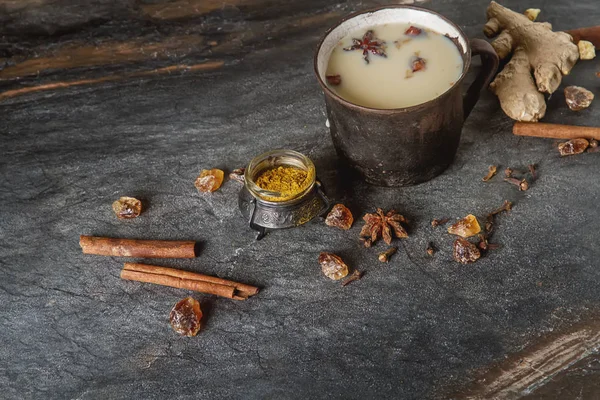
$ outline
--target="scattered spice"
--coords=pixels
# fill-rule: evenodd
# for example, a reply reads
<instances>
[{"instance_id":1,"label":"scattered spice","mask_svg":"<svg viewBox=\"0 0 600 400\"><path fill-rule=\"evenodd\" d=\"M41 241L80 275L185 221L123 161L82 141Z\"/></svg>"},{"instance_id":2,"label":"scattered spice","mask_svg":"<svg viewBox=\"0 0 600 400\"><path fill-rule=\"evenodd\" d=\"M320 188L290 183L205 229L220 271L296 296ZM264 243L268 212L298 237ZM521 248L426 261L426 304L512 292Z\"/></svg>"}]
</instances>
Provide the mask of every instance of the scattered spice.
<instances>
[{"instance_id":1,"label":"scattered spice","mask_svg":"<svg viewBox=\"0 0 600 400\"><path fill-rule=\"evenodd\" d=\"M448 218L443 218L439 219L433 219L431 222L432 227L435 227L446 224L450 219Z\"/></svg>"},{"instance_id":2,"label":"scattered spice","mask_svg":"<svg viewBox=\"0 0 600 400\"><path fill-rule=\"evenodd\" d=\"M485 231L485 238L488 239L491 234L493 228L494 220L494 216L502 212L507 212L512 209L512 204L509 200L505 200L502 205L488 214L486 218Z\"/></svg>"},{"instance_id":3,"label":"scattered spice","mask_svg":"<svg viewBox=\"0 0 600 400\"><path fill-rule=\"evenodd\" d=\"M581 138L576 138L570 140L566 142L561 143L558 145L558 149L561 156L565 156L579 154L584 152L588 148L589 144L588 140Z\"/></svg>"},{"instance_id":4,"label":"scattered spice","mask_svg":"<svg viewBox=\"0 0 600 400\"><path fill-rule=\"evenodd\" d=\"M596 152L600 151L600 149L598 145L598 141L594 139L591 139L589 142L589 148L588 146L587 152Z\"/></svg>"},{"instance_id":5,"label":"scattered spice","mask_svg":"<svg viewBox=\"0 0 600 400\"><path fill-rule=\"evenodd\" d=\"M357 280L361 279L364 274L364 272L356 270L354 270L352 274L342 283L343 288L344 287Z\"/></svg>"},{"instance_id":6,"label":"scattered spice","mask_svg":"<svg viewBox=\"0 0 600 400\"><path fill-rule=\"evenodd\" d=\"M196 336L201 326L201 321L203 314L201 310L199 302L195 299L191 297L187 297L176 304L172 309L169 317L172 328L180 335L189 337Z\"/></svg>"},{"instance_id":7,"label":"scattered spice","mask_svg":"<svg viewBox=\"0 0 600 400\"><path fill-rule=\"evenodd\" d=\"M533 179L536 179L536 165L534 164L529 164L528 167L529 171L531 174Z\"/></svg>"},{"instance_id":8,"label":"scattered spice","mask_svg":"<svg viewBox=\"0 0 600 400\"><path fill-rule=\"evenodd\" d=\"M584 40L580 40L577 44L579 52L580 60L590 60L596 57L595 49L595 45L589 41Z\"/></svg>"},{"instance_id":9,"label":"scattered spice","mask_svg":"<svg viewBox=\"0 0 600 400\"><path fill-rule=\"evenodd\" d=\"M245 172L245 168L238 168L234 170L229 174L229 178L240 183L245 183L245 178L244 176Z\"/></svg>"},{"instance_id":10,"label":"scattered spice","mask_svg":"<svg viewBox=\"0 0 600 400\"><path fill-rule=\"evenodd\" d=\"M505 200L501 206L490 213L490 215L492 215L493 216L502 212L506 212L511 210L512 208L512 202Z\"/></svg>"},{"instance_id":11,"label":"scattered spice","mask_svg":"<svg viewBox=\"0 0 600 400\"><path fill-rule=\"evenodd\" d=\"M473 244L465 239L461 238L457 238L454 242L453 247L453 257L455 261L465 264L474 262L480 258L481 254L478 248Z\"/></svg>"},{"instance_id":12,"label":"scattered spice","mask_svg":"<svg viewBox=\"0 0 600 400\"><path fill-rule=\"evenodd\" d=\"M422 29L419 28L411 25L405 32L405 35L410 36L417 36L421 34L422 33Z\"/></svg>"},{"instance_id":13,"label":"scattered spice","mask_svg":"<svg viewBox=\"0 0 600 400\"><path fill-rule=\"evenodd\" d=\"M417 55L416 55L411 58L409 66L410 66L413 73L418 71L425 70L426 68L426 60L422 58Z\"/></svg>"},{"instance_id":14,"label":"scattered spice","mask_svg":"<svg viewBox=\"0 0 600 400\"><path fill-rule=\"evenodd\" d=\"M400 49L402 45L411 41L413 39L409 38L404 38L406 39L398 40L394 41L395 47L398 49Z\"/></svg>"},{"instance_id":15,"label":"scattered spice","mask_svg":"<svg viewBox=\"0 0 600 400\"><path fill-rule=\"evenodd\" d=\"M279 201L283 201L291 199L306 189L310 183L308 172L300 168L289 166L280 166L273 168L262 171L255 181L256 185L265 190L279 194L276 196L265 196L266 200Z\"/></svg>"},{"instance_id":16,"label":"scattered spice","mask_svg":"<svg viewBox=\"0 0 600 400\"><path fill-rule=\"evenodd\" d=\"M392 255L396 253L398 248L396 247L390 247L389 249L384 252L383 252L378 255L378 259L380 262L387 263L391 257Z\"/></svg>"},{"instance_id":17,"label":"scattered spice","mask_svg":"<svg viewBox=\"0 0 600 400\"><path fill-rule=\"evenodd\" d=\"M488 238L484 235L480 233L479 238L480 240L477 246L480 250L485 251L497 249L500 247L498 244L492 244L488 242Z\"/></svg>"},{"instance_id":18,"label":"scattered spice","mask_svg":"<svg viewBox=\"0 0 600 400\"><path fill-rule=\"evenodd\" d=\"M531 21L535 21L541 10L539 9L529 8L531 9L527 9L524 13L524 15L528 17Z\"/></svg>"},{"instance_id":19,"label":"scattered spice","mask_svg":"<svg viewBox=\"0 0 600 400\"><path fill-rule=\"evenodd\" d=\"M215 169L207 170L203 169L195 182L195 186L199 192L203 192L203 193L216 191L221 185L224 179L224 172L219 169Z\"/></svg>"},{"instance_id":20,"label":"scattered spice","mask_svg":"<svg viewBox=\"0 0 600 400\"><path fill-rule=\"evenodd\" d=\"M142 205L141 201L135 198L131 197L121 197L112 204L112 208L116 215L120 219L130 219L135 218L139 216L142 210Z\"/></svg>"},{"instance_id":21,"label":"scattered spice","mask_svg":"<svg viewBox=\"0 0 600 400\"><path fill-rule=\"evenodd\" d=\"M429 256L433 256L435 252L435 249L432 242L429 242L427 248L426 247L426 252Z\"/></svg>"},{"instance_id":22,"label":"scattered spice","mask_svg":"<svg viewBox=\"0 0 600 400\"><path fill-rule=\"evenodd\" d=\"M569 86L564 89L565 100L568 106L572 111L579 111L589 107L594 98L594 94L590 91L582 87L578 86Z\"/></svg>"},{"instance_id":23,"label":"scattered spice","mask_svg":"<svg viewBox=\"0 0 600 400\"><path fill-rule=\"evenodd\" d=\"M397 238L404 238L408 237L406 230L402 227L401 223L407 223L408 221L394 210L391 210L385 215L382 209L378 208L376 213L367 213L362 219L366 222L359 235L364 238L370 238L372 243L376 242L381 236L387 245L391 244L392 238L392 231Z\"/></svg>"},{"instance_id":24,"label":"scattered spice","mask_svg":"<svg viewBox=\"0 0 600 400\"><path fill-rule=\"evenodd\" d=\"M342 80L341 81L341 77L338 73L338 75L326 75L326 79L328 83L329 84L333 86L337 86L341 84Z\"/></svg>"},{"instance_id":25,"label":"scattered spice","mask_svg":"<svg viewBox=\"0 0 600 400\"><path fill-rule=\"evenodd\" d=\"M373 242L372 242L371 238L360 238L360 240L363 244L365 248L369 248L371 247Z\"/></svg>"},{"instance_id":26,"label":"scattered spice","mask_svg":"<svg viewBox=\"0 0 600 400\"><path fill-rule=\"evenodd\" d=\"M513 172L513 170L509 167L507 167L504 172L505 173L505 177L510 178L512 176Z\"/></svg>"},{"instance_id":27,"label":"scattered spice","mask_svg":"<svg viewBox=\"0 0 600 400\"><path fill-rule=\"evenodd\" d=\"M488 169L488 174L484 177L481 179L485 182L489 181L497 172L497 166L493 165L490 165Z\"/></svg>"},{"instance_id":28,"label":"scattered spice","mask_svg":"<svg viewBox=\"0 0 600 400\"><path fill-rule=\"evenodd\" d=\"M340 257L334 254L325 252L321 252L318 259L319 263L321 266L323 274L327 277L333 280L338 280L343 278L348 275L349 269L347 265L343 261Z\"/></svg>"},{"instance_id":29,"label":"scattered spice","mask_svg":"<svg viewBox=\"0 0 600 400\"><path fill-rule=\"evenodd\" d=\"M465 238L473 236L479 233L481 230L479 223L477 219L474 215L470 214L464 218L458 221L452 225L448 228L448 233L460 236Z\"/></svg>"},{"instance_id":30,"label":"scattered spice","mask_svg":"<svg viewBox=\"0 0 600 400\"><path fill-rule=\"evenodd\" d=\"M519 180L519 179L510 177L512 178L505 178L504 181L514 185L518 186L520 191L524 191L528 190L529 186L529 185L526 179Z\"/></svg>"},{"instance_id":31,"label":"scattered spice","mask_svg":"<svg viewBox=\"0 0 600 400\"><path fill-rule=\"evenodd\" d=\"M353 45L349 47L342 49L346 51L362 50L363 57L366 63L369 64L369 53L383 57L387 57L385 50L385 41L382 41L374 37L374 30L369 30L363 35L362 39L352 38Z\"/></svg>"},{"instance_id":32,"label":"scattered spice","mask_svg":"<svg viewBox=\"0 0 600 400\"><path fill-rule=\"evenodd\" d=\"M351 228L353 221L353 216L351 212L347 207L342 204L335 204L327 216L325 220L325 224L329 226L336 227L341 228L339 229L347 230Z\"/></svg>"}]
</instances>

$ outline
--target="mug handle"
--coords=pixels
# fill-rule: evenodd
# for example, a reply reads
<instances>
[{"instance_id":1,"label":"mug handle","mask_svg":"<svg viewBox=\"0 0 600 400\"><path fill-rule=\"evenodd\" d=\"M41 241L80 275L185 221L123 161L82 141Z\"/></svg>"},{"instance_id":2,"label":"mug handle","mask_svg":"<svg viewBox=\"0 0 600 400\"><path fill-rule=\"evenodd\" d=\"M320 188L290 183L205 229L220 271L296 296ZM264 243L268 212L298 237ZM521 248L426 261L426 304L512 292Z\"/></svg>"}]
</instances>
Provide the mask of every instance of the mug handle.
<instances>
[{"instance_id":1,"label":"mug handle","mask_svg":"<svg viewBox=\"0 0 600 400\"><path fill-rule=\"evenodd\" d=\"M472 55L479 55L482 62L482 68L478 75L468 89L463 100L464 120L468 117L478 100L483 89L488 87L492 79L496 73L499 65L499 58L493 47L486 41L481 39L480 39L471 39L470 42Z\"/></svg>"}]
</instances>

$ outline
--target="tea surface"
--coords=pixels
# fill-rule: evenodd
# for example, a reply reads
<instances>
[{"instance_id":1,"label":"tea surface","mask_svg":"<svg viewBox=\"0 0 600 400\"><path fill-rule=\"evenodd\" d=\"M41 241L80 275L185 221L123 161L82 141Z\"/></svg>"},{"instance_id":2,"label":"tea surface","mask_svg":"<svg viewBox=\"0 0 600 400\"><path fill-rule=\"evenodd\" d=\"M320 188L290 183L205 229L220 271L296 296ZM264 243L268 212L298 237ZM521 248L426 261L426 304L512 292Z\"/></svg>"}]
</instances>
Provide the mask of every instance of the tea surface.
<instances>
[{"instance_id":1,"label":"tea surface","mask_svg":"<svg viewBox=\"0 0 600 400\"><path fill-rule=\"evenodd\" d=\"M327 69L327 83L339 96L352 103L372 108L387 109L408 107L426 102L437 97L448 90L462 75L463 61L457 46L448 38L438 33L420 26L400 23L381 25L362 29L352 32L341 40L331 53Z\"/></svg>"}]
</instances>

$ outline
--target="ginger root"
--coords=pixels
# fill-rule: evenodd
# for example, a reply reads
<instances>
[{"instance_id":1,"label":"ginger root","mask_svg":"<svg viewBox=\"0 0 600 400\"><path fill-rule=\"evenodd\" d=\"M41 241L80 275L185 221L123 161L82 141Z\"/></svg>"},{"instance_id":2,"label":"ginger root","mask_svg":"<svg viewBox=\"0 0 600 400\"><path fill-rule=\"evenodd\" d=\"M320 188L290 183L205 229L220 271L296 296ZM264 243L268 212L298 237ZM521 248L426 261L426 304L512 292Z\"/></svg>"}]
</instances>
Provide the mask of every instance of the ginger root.
<instances>
[{"instance_id":1,"label":"ginger root","mask_svg":"<svg viewBox=\"0 0 600 400\"><path fill-rule=\"evenodd\" d=\"M546 107L544 95L539 92L553 93L559 86L563 75L567 75L579 58L578 46L573 43L570 35L563 32L553 32L549 23L532 22L526 15L517 13L492 1L487 10L487 22L484 27L484 32L487 37L496 37L492 45L501 59L507 58L512 53L511 59L490 85L490 89L498 96L503 111L512 119L532 122L537 121L545 115ZM532 70L535 80L531 75Z\"/></svg>"}]
</instances>

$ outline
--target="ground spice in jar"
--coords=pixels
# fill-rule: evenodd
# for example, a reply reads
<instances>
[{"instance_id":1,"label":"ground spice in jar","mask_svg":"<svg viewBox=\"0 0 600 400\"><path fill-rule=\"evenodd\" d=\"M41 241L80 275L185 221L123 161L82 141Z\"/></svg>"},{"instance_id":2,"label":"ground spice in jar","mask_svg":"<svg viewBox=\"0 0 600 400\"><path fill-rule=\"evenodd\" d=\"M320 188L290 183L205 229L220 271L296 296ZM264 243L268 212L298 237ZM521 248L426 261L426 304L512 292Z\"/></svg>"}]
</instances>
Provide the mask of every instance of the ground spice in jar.
<instances>
[{"instance_id":1,"label":"ground spice in jar","mask_svg":"<svg viewBox=\"0 0 600 400\"><path fill-rule=\"evenodd\" d=\"M269 169L262 172L255 181L256 185L262 189L281 194L277 197L271 197L267 200L278 201L285 201L294 197L306 189L310 183L308 172L302 169L290 166L280 166L275 168Z\"/></svg>"}]
</instances>

